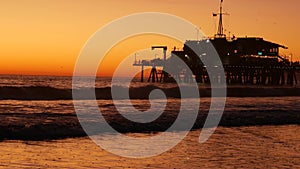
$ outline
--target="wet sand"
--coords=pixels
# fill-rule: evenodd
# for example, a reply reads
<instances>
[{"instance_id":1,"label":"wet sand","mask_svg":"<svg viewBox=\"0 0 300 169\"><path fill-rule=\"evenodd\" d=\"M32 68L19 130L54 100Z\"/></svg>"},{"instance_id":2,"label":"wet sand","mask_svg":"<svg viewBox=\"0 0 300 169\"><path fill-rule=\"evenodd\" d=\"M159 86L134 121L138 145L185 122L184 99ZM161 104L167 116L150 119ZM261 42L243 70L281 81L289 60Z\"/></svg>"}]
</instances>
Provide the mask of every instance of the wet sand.
<instances>
[{"instance_id":1,"label":"wet sand","mask_svg":"<svg viewBox=\"0 0 300 169\"><path fill-rule=\"evenodd\" d=\"M133 159L120 157L109 153L97 146L88 137L76 138L71 138L63 140L51 141L8 141L0 142L0 149L1 153L0 162L0 168L300 168L300 125L286 125L284 126L267 126L235 127L231 128L219 127L210 139L205 144L199 144L198 141L200 130L193 131L180 143L172 149L158 156L144 159ZM130 136L135 136L135 134L130 134Z\"/></svg>"}]
</instances>

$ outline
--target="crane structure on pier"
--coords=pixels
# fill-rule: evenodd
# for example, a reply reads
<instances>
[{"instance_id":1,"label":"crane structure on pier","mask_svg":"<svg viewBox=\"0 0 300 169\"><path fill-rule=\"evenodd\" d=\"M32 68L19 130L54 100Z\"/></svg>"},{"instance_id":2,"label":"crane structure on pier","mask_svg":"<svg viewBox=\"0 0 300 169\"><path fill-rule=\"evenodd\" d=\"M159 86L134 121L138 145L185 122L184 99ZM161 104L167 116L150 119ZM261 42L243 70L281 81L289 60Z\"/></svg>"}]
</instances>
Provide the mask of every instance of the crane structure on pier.
<instances>
[{"instance_id":1,"label":"crane structure on pier","mask_svg":"<svg viewBox=\"0 0 300 169\"><path fill-rule=\"evenodd\" d=\"M162 82L163 78L169 75L163 70L166 64L167 58L167 46L152 46L151 48L152 50L159 49L163 49L163 60L155 57L155 59L149 60L142 60L141 62L137 62L136 58L133 66L136 66L141 67L141 82L144 82L144 68L147 67L152 67L148 80L149 83L152 78L152 82ZM162 72L158 72L157 70L157 67L162 67ZM159 76L160 74L160 78Z\"/></svg>"}]
</instances>

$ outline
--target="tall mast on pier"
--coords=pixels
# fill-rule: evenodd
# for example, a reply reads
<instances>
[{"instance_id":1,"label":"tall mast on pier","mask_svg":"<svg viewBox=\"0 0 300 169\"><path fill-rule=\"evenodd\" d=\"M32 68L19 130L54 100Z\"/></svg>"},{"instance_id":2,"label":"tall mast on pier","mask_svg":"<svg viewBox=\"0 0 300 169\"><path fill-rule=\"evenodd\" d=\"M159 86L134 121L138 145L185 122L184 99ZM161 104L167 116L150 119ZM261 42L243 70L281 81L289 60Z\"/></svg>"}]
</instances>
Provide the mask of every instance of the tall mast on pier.
<instances>
[{"instance_id":1,"label":"tall mast on pier","mask_svg":"<svg viewBox=\"0 0 300 169\"><path fill-rule=\"evenodd\" d=\"M223 16L224 14L226 15L227 13L223 13L223 0L221 0L220 5L220 12L218 13L213 13L213 16L215 16L219 15L219 22L217 34L215 34L215 37L226 37L225 33L224 35L223 20Z\"/></svg>"}]
</instances>

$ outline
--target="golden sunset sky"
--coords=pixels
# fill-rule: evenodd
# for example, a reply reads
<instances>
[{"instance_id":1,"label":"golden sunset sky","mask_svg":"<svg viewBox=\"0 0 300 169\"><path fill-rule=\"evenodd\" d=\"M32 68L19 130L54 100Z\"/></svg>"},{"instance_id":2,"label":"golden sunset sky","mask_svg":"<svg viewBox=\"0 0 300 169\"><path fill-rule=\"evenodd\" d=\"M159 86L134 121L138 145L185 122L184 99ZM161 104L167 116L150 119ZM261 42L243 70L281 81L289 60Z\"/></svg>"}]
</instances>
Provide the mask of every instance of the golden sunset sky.
<instances>
[{"instance_id":1,"label":"golden sunset sky","mask_svg":"<svg viewBox=\"0 0 300 169\"><path fill-rule=\"evenodd\" d=\"M90 36L102 27L114 20L127 15L140 12L158 12L169 13L181 17L198 26L207 35L211 36L215 34L216 30L216 18L212 18L212 12L218 12L220 0L1 0L0 11L0 54L1 58L0 67L0 74L22 74L45 75L72 75L75 63L80 51ZM299 10L300 4L300 0L224 0L224 10L231 15L224 18L227 34L230 32L236 36L248 36L262 37L267 40L290 47L288 50L282 50L282 55L288 55L293 54L293 60L300 60L300 45L299 41L300 19ZM106 59L110 61L104 65L102 75L111 75L115 66L120 62L121 58L126 56L138 49L142 49L146 47L150 48L153 43L163 45L164 43L169 46L178 45L164 37L146 36L142 38L137 37L120 44L108 54ZM145 38L149 39L145 43ZM135 48L130 48L130 46L135 46Z\"/></svg>"}]
</instances>

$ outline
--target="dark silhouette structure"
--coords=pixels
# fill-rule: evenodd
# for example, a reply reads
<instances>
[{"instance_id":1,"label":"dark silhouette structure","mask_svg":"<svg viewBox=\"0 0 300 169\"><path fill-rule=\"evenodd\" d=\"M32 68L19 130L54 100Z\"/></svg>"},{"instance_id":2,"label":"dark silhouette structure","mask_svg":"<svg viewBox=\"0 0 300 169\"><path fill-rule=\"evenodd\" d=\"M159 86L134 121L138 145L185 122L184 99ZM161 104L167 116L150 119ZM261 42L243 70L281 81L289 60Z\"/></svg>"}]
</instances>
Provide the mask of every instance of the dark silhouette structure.
<instances>
[{"instance_id":1,"label":"dark silhouette structure","mask_svg":"<svg viewBox=\"0 0 300 169\"><path fill-rule=\"evenodd\" d=\"M229 84L272 84L274 85L291 84L297 83L295 72L295 67L291 66L289 62L278 54L281 47L282 48L287 49L287 47L267 41L262 38L236 38L217 37L199 41L186 41L183 51L172 51L172 55L170 59L173 57L178 57L186 63L192 71L195 76L196 81L202 83L208 83L213 79L217 79L219 83L226 82ZM211 57L213 54L209 46L213 46L222 61L222 65L225 71L225 79L216 76L208 78L208 74L206 68L207 65L203 64L200 58ZM210 66L214 69L218 69L220 65L214 65L213 62Z\"/></svg>"},{"instance_id":2,"label":"dark silhouette structure","mask_svg":"<svg viewBox=\"0 0 300 169\"><path fill-rule=\"evenodd\" d=\"M175 46L170 58L166 60L166 47L164 47L164 62L159 65L168 70L172 70L173 73L169 74L163 71L160 79L166 82L173 81L169 79L177 78L181 79L181 76L184 76L183 80L189 82L193 76L186 72L187 68L173 61L175 57L180 58L189 68L192 72L197 82L202 83L210 83L212 80L219 83L238 84L277 85L289 84L292 85L297 83L296 74L296 67L288 60L283 57L279 54L280 49L287 49L287 47L282 45L271 42L258 37L240 37L236 38L234 35L231 37L225 37L223 26L223 15L228 15L223 10L222 4L224 0L221 0L219 13L213 13L213 16L219 16L219 23L218 30L214 37L200 40L187 40L185 43L182 51L177 51ZM217 54L223 65L210 61L209 65L201 63L204 60L209 60L208 58ZM209 77L207 72L208 66L210 71L214 71L214 69L217 73L220 68L224 68L225 74L225 78L216 73ZM156 72L155 66L154 66L148 81L153 77L153 83L155 78L158 79Z\"/></svg>"},{"instance_id":3,"label":"dark silhouette structure","mask_svg":"<svg viewBox=\"0 0 300 169\"><path fill-rule=\"evenodd\" d=\"M223 15L228 13L223 13L223 8L222 6L223 0L221 0L220 7L220 12L212 15L219 16L219 24L217 33L213 38L209 38L198 41L192 40L188 40L184 45L183 51L172 51L172 57L180 57L189 67L195 76L196 81L202 83L209 83L211 79L220 83L224 83L225 81L229 84L268 84L277 85L288 84L292 85L297 83L295 68L289 61L279 55L280 48L287 49L287 47L256 37L244 37L236 38L235 36L227 38L223 30ZM210 57L215 54L217 53L223 64L219 65L212 63L209 65L204 65L201 60ZM208 78L207 66L210 66L210 70L217 69L221 66L225 69L225 77L221 77L217 74ZM216 49L215 53L211 51ZM214 49L211 49L213 45Z\"/></svg>"}]
</instances>

